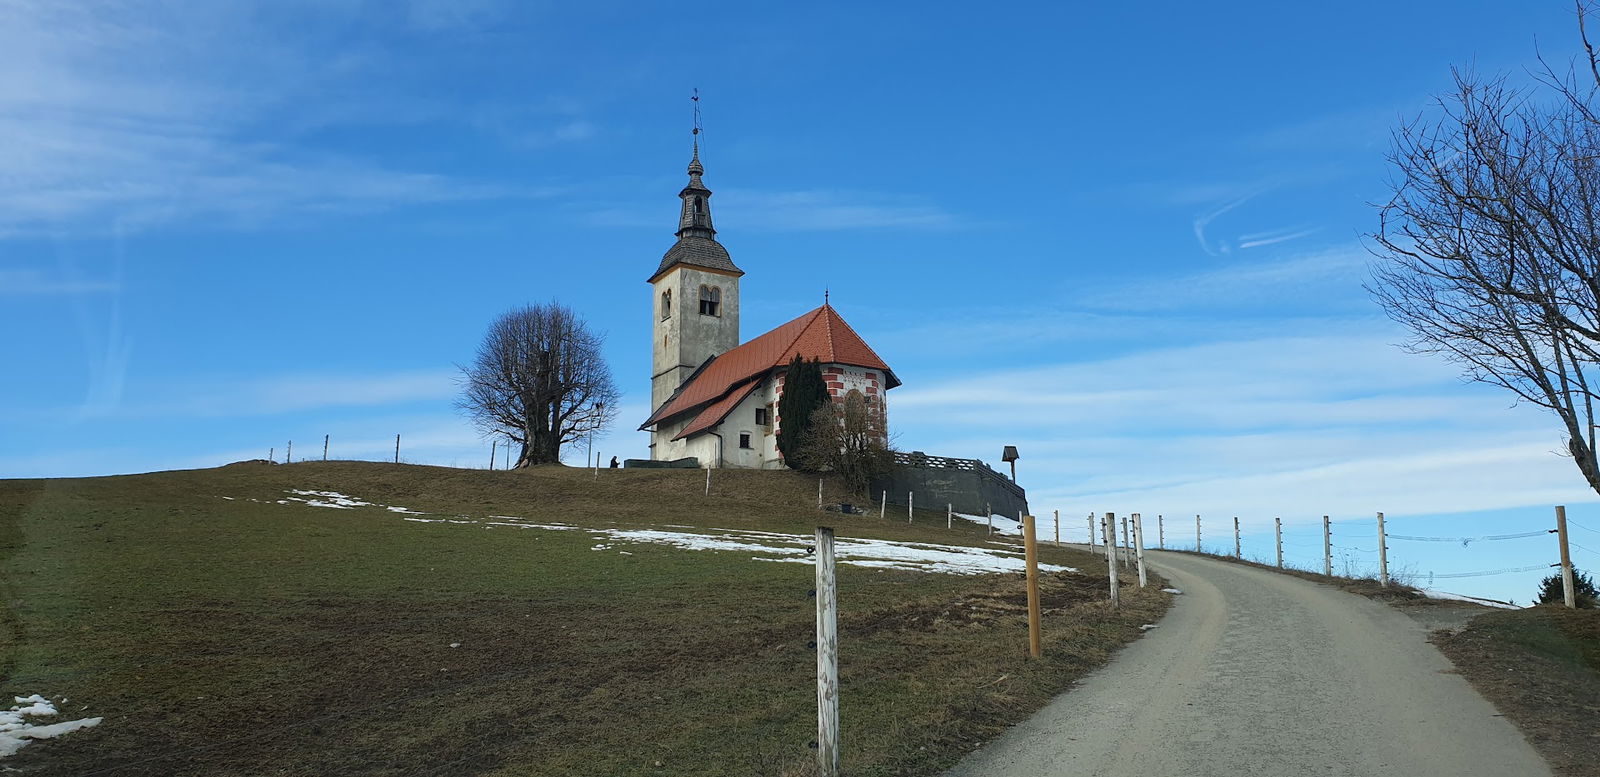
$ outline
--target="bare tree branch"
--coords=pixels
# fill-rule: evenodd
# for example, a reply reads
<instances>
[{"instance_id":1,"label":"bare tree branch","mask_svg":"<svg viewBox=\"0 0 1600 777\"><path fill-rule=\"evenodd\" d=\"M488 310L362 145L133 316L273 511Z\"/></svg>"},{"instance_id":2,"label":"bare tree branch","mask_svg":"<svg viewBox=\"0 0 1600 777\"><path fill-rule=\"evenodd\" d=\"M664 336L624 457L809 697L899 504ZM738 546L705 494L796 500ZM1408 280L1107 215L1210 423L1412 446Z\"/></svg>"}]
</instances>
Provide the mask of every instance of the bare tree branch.
<instances>
[{"instance_id":1,"label":"bare tree branch","mask_svg":"<svg viewBox=\"0 0 1600 777\"><path fill-rule=\"evenodd\" d=\"M511 310L492 323L471 366L461 367L463 392L456 405L473 420L485 435L503 435L522 446L515 467L560 462L560 448L606 428L616 418L618 393L601 354L602 338L590 332L572 310L554 302Z\"/></svg>"}]
</instances>

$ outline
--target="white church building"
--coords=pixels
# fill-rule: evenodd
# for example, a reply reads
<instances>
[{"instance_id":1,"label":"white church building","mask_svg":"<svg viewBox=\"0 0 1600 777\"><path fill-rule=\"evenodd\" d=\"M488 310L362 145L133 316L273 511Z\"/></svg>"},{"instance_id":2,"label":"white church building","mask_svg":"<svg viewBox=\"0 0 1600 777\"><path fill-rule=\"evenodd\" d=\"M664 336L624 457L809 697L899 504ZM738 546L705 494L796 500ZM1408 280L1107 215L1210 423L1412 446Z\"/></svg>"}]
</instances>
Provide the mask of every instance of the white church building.
<instances>
[{"instance_id":1,"label":"white church building","mask_svg":"<svg viewBox=\"0 0 1600 777\"><path fill-rule=\"evenodd\" d=\"M678 194L682 202L677 239L651 277L653 334L652 413L639 429L651 432L651 460L666 461L695 457L703 467L777 469L785 466L776 442L780 419L775 415L786 369L793 356L820 360L829 392L837 401L856 391L872 403L886 403L886 391L901 384L889 367L828 303L740 345L740 278L744 275L715 236L709 202L712 192L704 187L697 142L688 168L689 184Z\"/></svg>"}]
</instances>

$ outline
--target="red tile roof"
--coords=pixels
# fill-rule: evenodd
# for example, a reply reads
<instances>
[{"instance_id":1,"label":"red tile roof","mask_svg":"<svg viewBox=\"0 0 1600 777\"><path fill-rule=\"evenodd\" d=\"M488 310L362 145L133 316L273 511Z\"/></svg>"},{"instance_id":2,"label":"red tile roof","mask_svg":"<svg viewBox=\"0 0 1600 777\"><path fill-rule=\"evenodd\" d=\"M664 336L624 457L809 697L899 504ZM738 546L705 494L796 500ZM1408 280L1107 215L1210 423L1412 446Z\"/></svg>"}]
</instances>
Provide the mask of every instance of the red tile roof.
<instances>
[{"instance_id":1,"label":"red tile roof","mask_svg":"<svg viewBox=\"0 0 1600 777\"><path fill-rule=\"evenodd\" d=\"M773 369L786 366L795 355L820 361L881 370L885 373L885 389L901 385L888 366L830 305L826 304L714 358L699 370L642 425L643 429L674 416L696 410L701 412L676 439L704 430L719 422L759 384L758 378Z\"/></svg>"}]
</instances>

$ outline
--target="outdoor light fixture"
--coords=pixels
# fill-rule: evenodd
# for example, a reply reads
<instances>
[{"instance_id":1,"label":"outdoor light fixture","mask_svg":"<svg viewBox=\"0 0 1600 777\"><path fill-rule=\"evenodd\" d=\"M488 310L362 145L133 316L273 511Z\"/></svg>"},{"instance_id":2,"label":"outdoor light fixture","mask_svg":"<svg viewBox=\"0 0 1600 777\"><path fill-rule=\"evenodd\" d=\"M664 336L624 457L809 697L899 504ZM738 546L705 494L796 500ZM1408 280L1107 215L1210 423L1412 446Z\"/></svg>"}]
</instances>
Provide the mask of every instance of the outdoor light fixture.
<instances>
[{"instance_id":1,"label":"outdoor light fixture","mask_svg":"<svg viewBox=\"0 0 1600 777\"><path fill-rule=\"evenodd\" d=\"M1009 463L1011 467L1011 479L1016 482L1016 461L1020 458L1016 446L1008 445L1004 447L1002 455L1002 461Z\"/></svg>"}]
</instances>

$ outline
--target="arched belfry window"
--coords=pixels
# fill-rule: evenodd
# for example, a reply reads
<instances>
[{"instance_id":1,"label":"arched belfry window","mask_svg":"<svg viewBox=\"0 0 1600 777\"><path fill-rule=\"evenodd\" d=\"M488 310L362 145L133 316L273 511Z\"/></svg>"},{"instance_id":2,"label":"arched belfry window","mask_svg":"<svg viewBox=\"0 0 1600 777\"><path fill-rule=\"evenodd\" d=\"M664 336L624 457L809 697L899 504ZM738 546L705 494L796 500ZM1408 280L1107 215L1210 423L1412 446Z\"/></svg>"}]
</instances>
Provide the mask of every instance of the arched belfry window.
<instances>
[{"instance_id":1,"label":"arched belfry window","mask_svg":"<svg viewBox=\"0 0 1600 777\"><path fill-rule=\"evenodd\" d=\"M700 286L699 312L703 315L719 316L720 298L720 287Z\"/></svg>"},{"instance_id":2,"label":"arched belfry window","mask_svg":"<svg viewBox=\"0 0 1600 777\"><path fill-rule=\"evenodd\" d=\"M669 289L662 293L661 300L661 318L664 320L670 318L672 314L672 291Z\"/></svg>"},{"instance_id":3,"label":"arched belfry window","mask_svg":"<svg viewBox=\"0 0 1600 777\"><path fill-rule=\"evenodd\" d=\"M696 196L694 203L694 209L696 214L701 214L704 209L704 197Z\"/></svg>"}]
</instances>

